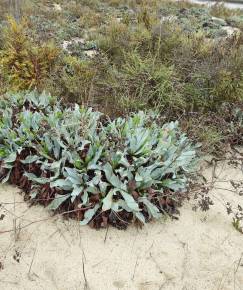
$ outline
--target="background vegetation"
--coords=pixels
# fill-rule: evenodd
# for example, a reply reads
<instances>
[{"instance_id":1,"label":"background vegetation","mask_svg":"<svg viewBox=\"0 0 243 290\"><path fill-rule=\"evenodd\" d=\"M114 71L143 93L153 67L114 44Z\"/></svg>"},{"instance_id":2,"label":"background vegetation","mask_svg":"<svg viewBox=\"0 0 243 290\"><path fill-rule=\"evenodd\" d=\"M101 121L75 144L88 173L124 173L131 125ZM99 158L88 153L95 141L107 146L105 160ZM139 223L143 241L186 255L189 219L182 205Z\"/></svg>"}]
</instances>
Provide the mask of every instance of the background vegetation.
<instances>
[{"instance_id":1,"label":"background vegetation","mask_svg":"<svg viewBox=\"0 0 243 290\"><path fill-rule=\"evenodd\" d=\"M136 0L118 1L114 0L70 1L40 1L22 0L21 14L23 19L17 22L8 16L8 1L1 2L0 69L0 90L2 95L8 91L30 90L36 88L40 91L44 89L63 98L67 102L76 102L94 107L113 117L144 109L152 109L160 112L164 120L180 119L184 129L191 137L203 142L203 149L209 152L218 152L224 143L242 144L242 130L239 126L239 114L235 113L238 108L242 109L243 89L243 13L239 10L230 10L221 5L216 5L211 8L206 8L185 2ZM227 33L230 27L234 27L233 31Z\"/></svg>"}]
</instances>

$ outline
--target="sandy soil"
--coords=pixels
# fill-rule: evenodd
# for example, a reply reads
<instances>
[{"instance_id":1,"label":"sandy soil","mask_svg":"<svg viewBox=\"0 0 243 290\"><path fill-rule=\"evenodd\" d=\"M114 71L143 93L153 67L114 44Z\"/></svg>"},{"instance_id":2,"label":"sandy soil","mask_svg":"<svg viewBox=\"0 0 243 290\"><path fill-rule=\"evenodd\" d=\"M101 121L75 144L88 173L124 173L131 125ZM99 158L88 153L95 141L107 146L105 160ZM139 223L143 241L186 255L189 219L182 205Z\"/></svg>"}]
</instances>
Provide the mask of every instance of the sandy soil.
<instances>
[{"instance_id":1,"label":"sandy soil","mask_svg":"<svg viewBox=\"0 0 243 290\"><path fill-rule=\"evenodd\" d=\"M190 0L188 1L196 4L203 4L210 7L210 6L220 3L224 5L226 7L230 9L243 9L243 4L241 0L236 1L238 0L233 1L235 0L230 1L226 2L228 1L214 1L208 0L210 1L204 0Z\"/></svg>"},{"instance_id":2,"label":"sandy soil","mask_svg":"<svg viewBox=\"0 0 243 290\"><path fill-rule=\"evenodd\" d=\"M230 183L225 181L230 179L237 180L243 179L242 171L221 163L216 172L218 180L210 194L216 203L209 212L196 212L191 210L192 204L187 204L181 210L181 216L179 221L163 221L151 223L141 230L131 227L126 231L119 231L114 229L95 231L86 226L81 228L76 221L63 221L61 217L51 217L45 209L37 206L29 208L23 200L17 189L10 186L1 186L0 191L0 201L2 205L0 212L0 289L9 290L35 289L33 290L46 289L70 290L79 289L128 289L151 290L155 289L192 290L234 290L243 289L243 235L234 229L223 205L223 201L230 201L236 205L243 198L233 192ZM212 168L207 168L203 174L211 181ZM1 232L11 230L5 234Z\"/></svg>"}]
</instances>

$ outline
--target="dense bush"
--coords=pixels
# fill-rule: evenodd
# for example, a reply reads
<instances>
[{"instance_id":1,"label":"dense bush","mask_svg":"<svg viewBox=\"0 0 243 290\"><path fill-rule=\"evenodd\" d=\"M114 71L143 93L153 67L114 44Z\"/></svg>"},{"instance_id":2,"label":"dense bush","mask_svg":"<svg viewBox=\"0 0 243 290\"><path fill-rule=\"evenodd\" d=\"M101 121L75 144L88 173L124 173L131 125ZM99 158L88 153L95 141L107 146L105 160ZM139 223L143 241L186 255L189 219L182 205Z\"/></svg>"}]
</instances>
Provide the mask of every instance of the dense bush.
<instances>
[{"instance_id":1,"label":"dense bush","mask_svg":"<svg viewBox=\"0 0 243 290\"><path fill-rule=\"evenodd\" d=\"M60 209L68 215L76 217L84 224L90 223L96 227L105 226L109 224L122 228L127 226L133 219L142 223L159 218L162 213L174 214L178 206L186 195L189 173L196 165L196 155L195 148L184 134L180 132L177 122L166 123L161 128L156 121L158 117L154 114L139 112L126 118L118 118L113 121L99 113L73 104L67 108L49 95L32 92L25 95L9 95L1 101L0 110L0 142L1 178L3 182L9 181L21 187L33 202L40 202L52 210Z\"/></svg>"},{"instance_id":2,"label":"dense bush","mask_svg":"<svg viewBox=\"0 0 243 290\"><path fill-rule=\"evenodd\" d=\"M136 101L145 106L155 107L164 112L176 109L190 111L216 111L223 102L237 102L243 100L243 79L242 72L243 62L241 37L235 37L209 40L207 31L185 31L184 26L172 19L169 23L157 24L147 29L145 23L143 28L139 25L120 23L110 23L110 27L104 29L103 35L99 41L99 47L107 53L110 65L114 70L109 72L112 77L106 81L107 87L113 87L113 96L121 105L121 111L124 104L119 101L126 98L127 103ZM163 69L165 73L163 78L158 77ZM189 22L188 26L193 26L193 22ZM151 103L151 94L154 98Z\"/></svg>"},{"instance_id":3,"label":"dense bush","mask_svg":"<svg viewBox=\"0 0 243 290\"><path fill-rule=\"evenodd\" d=\"M45 85L48 90L53 92L55 95L59 95L64 96L66 101L72 102L75 100L82 104L90 104L94 105L93 95L94 95L93 89L93 85L97 72L97 70L93 64L92 66L92 61L70 56L64 56L58 66L52 72L50 79L46 81Z\"/></svg>"},{"instance_id":4,"label":"dense bush","mask_svg":"<svg viewBox=\"0 0 243 290\"><path fill-rule=\"evenodd\" d=\"M46 43L37 45L28 38L25 34L26 23L24 20L19 24L13 19L9 17L9 24L5 31L3 38L3 48L0 52L0 76L4 79L6 90L9 89L16 91L23 90L23 89L40 88L43 84L43 80L47 78L58 57L58 49L51 44Z\"/></svg>"},{"instance_id":5,"label":"dense bush","mask_svg":"<svg viewBox=\"0 0 243 290\"><path fill-rule=\"evenodd\" d=\"M232 13L224 16L228 19L213 19L210 14L219 15L222 6L210 10L205 8L188 8L189 4L162 3L159 1L135 3L120 2L115 4L109 1L102 3L96 1L92 5L85 2L67 3L60 1L63 10L57 12L40 4L40 12L31 16L27 21L18 24L11 19L5 31L3 41L4 45L0 51L2 60L0 69L2 85L7 88L16 90L36 87L40 89L44 88L71 101L82 103L91 99L94 105L98 104L107 109L116 102L116 111L122 113L148 107L155 108L161 112L208 111L217 111L221 104L242 101L243 97L243 82L242 69L243 65L242 48L242 39L241 35L227 39L222 38L221 28L230 23L240 26L240 14L233 17ZM67 51L60 55L57 47L62 48L63 41L72 40L73 36L83 40L86 44L78 43L71 44L72 55L66 57ZM99 48L99 52L92 59L86 56L84 52L89 45ZM85 10L93 14L98 20L92 23L86 22ZM56 47L47 41L54 38Z\"/></svg>"}]
</instances>

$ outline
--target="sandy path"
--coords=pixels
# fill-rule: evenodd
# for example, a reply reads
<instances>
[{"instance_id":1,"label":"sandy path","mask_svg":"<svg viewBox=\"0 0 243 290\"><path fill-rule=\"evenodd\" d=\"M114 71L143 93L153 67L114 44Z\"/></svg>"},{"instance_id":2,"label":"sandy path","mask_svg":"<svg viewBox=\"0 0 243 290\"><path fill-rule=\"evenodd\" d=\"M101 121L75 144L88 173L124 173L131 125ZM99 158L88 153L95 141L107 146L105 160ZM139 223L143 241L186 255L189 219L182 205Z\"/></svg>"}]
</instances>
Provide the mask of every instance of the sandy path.
<instances>
[{"instance_id":1,"label":"sandy path","mask_svg":"<svg viewBox=\"0 0 243 290\"><path fill-rule=\"evenodd\" d=\"M197 4L202 4L210 7L210 6L214 5L218 3L220 4L220 3L224 5L226 8L233 9L243 9L243 5L242 1L227 1L229 2L225 1L214 1L208 0L210 1L204 0L189 0L189 2Z\"/></svg>"},{"instance_id":2,"label":"sandy path","mask_svg":"<svg viewBox=\"0 0 243 290\"><path fill-rule=\"evenodd\" d=\"M226 213L220 200L226 199L236 203L243 198L230 191L217 188L210 193L215 200L215 204L208 213L191 211L191 205L187 204L181 211L180 221L155 222L140 231L131 226L127 231L120 231L110 228L106 234L105 230L96 231L87 227L80 227L76 221L64 221L59 217L50 217L49 213L42 207L27 207L17 189L9 186L2 186L0 190L0 200L4 208L0 208L0 231L12 229L14 220L22 227L30 222L47 219L22 229L14 236L13 232L0 234L0 289L8 290L13 289L32 289L36 290L43 289L73 290L78 289L136 289L143 290L148 289L215 290L234 290L243 289L243 236L232 227L230 218ZM226 179L242 180L242 171L226 166L217 170L220 182L216 183L217 187L231 188L229 182L221 182ZM204 172L209 179L212 170L208 169Z\"/></svg>"}]
</instances>

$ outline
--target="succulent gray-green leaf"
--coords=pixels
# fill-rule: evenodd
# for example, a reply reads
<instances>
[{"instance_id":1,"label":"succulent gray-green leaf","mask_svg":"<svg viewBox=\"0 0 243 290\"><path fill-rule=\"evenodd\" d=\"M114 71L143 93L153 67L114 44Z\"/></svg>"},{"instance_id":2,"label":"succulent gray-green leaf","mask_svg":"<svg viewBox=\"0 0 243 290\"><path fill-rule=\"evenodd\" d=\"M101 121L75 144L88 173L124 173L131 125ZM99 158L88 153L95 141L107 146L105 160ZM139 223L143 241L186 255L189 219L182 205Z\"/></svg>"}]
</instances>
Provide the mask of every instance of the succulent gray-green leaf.
<instances>
[{"instance_id":1,"label":"succulent gray-green leaf","mask_svg":"<svg viewBox=\"0 0 243 290\"><path fill-rule=\"evenodd\" d=\"M67 179L58 179L50 183L50 186L54 188L55 187L57 187L67 191L72 189L73 187L73 186L72 182Z\"/></svg>"},{"instance_id":2,"label":"succulent gray-green leaf","mask_svg":"<svg viewBox=\"0 0 243 290\"><path fill-rule=\"evenodd\" d=\"M80 225L85 225L89 223L91 221L95 214L98 210L100 206L99 204L96 204L94 208L90 209L87 210L84 215L84 218L81 222L80 220Z\"/></svg>"},{"instance_id":3,"label":"succulent gray-green leaf","mask_svg":"<svg viewBox=\"0 0 243 290\"><path fill-rule=\"evenodd\" d=\"M116 190L112 189L111 189L106 196L102 201L103 204L102 209L104 211L110 210L112 208L113 200L113 196L116 192Z\"/></svg>"},{"instance_id":4,"label":"succulent gray-green leaf","mask_svg":"<svg viewBox=\"0 0 243 290\"><path fill-rule=\"evenodd\" d=\"M159 219L161 216L161 212L160 214L159 209L146 198L140 198L139 201L143 203L147 208L150 215L152 217L156 219Z\"/></svg>"},{"instance_id":5,"label":"succulent gray-green leaf","mask_svg":"<svg viewBox=\"0 0 243 290\"><path fill-rule=\"evenodd\" d=\"M25 159L20 161L24 164L28 164L33 163L40 159L40 157L36 155L30 155Z\"/></svg>"},{"instance_id":6,"label":"succulent gray-green leaf","mask_svg":"<svg viewBox=\"0 0 243 290\"><path fill-rule=\"evenodd\" d=\"M50 210L54 210L58 209L61 204L67 200L70 196L70 194L62 195L57 194L54 200L49 204L47 208Z\"/></svg>"},{"instance_id":7,"label":"succulent gray-green leaf","mask_svg":"<svg viewBox=\"0 0 243 290\"><path fill-rule=\"evenodd\" d=\"M17 157L17 156L16 152L11 152L13 153L9 154L10 155L6 158L4 160L5 163L11 163L15 162L15 161Z\"/></svg>"},{"instance_id":8,"label":"succulent gray-green leaf","mask_svg":"<svg viewBox=\"0 0 243 290\"><path fill-rule=\"evenodd\" d=\"M146 220L145 222L145 218L144 215L140 212L136 212L135 215L137 219L141 222L143 223L141 224L145 224Z\"/></svg>"},{"instance_id":9,"label":"succulent gray-green leaf","mask_svg":"<svg viewBox=\"0 0 243 290\"><path fill-rule=\"evenodd\" d=\"M104 170L107 181L111 184L116 188L123 190L126 190L126 187L121 181L114 173L112 167L109 163L107 163L103 166L103 170Z\"/></svg>"},{"instance_id":10,"label":"succulent gray-green leaf","mask_svg":"<svg viewBox=\"0 0 243 290\"><path fill-rule=\"evenodd\" d=\"M136 212L140 210L138 204L134 199L132 196L133 195L128 194L127 192L121 191L121 195L122 195L127 205L131 210Z\"/></svg>"},{"instance_id":11,"label":"succulent gray-green leaf","mask_svg":"<svg viewBox=\"0 0 243 290\"><path fill-rule=\"evenodd\" d=\"M80 195L80 193L85 189L82 187L78 187L76 185L71 193L71 201L73 202L76 197Z\"/></svg>"},{"instance_id":12,"label":"succulent gray-green leaf","mask_svg":"<svg viewBox=\"0 0 243 290\"><path fill-rule=\"evenodd\" d=\"M48 184L50 180L47 178L41 177L37 177L35 174L26 172L25 171L24 176L25 176L30 180L39 184Z\"/></svg>"}]
</instances>

